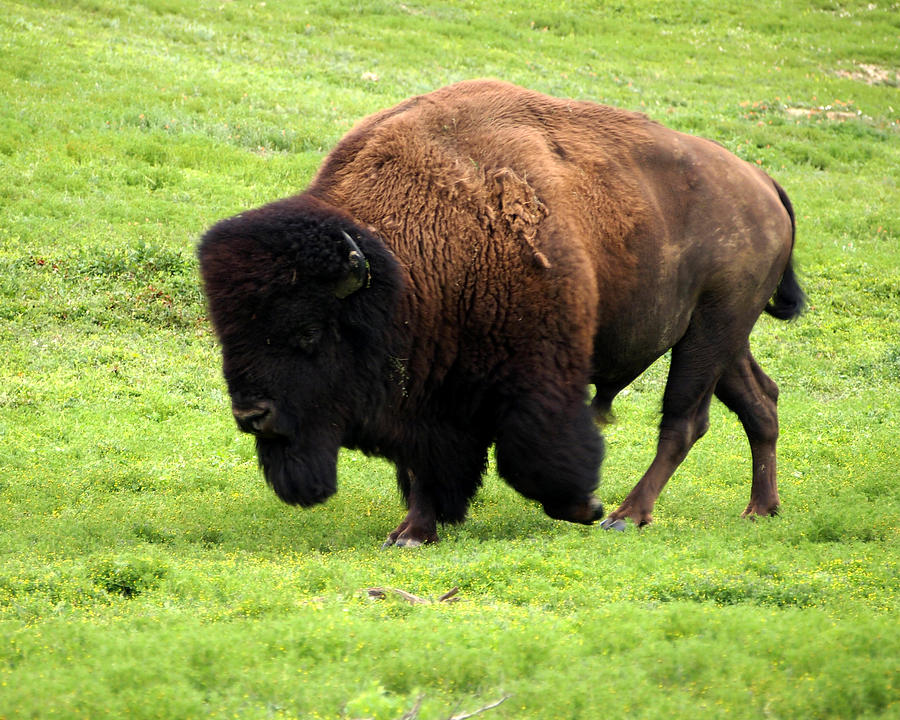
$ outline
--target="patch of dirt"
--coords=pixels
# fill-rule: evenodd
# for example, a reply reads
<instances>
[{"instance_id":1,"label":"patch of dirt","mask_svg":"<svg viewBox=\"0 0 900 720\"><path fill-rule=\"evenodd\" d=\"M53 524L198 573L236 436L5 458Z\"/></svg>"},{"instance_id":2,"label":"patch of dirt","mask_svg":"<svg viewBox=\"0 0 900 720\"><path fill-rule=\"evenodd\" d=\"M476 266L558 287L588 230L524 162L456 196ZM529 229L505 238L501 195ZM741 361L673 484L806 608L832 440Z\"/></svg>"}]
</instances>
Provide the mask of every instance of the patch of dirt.
<instances>
[{"instance_id":1,"label":"patch of dirt","mask_svg":"<svg viewBox=\"0 0 900 720\"><path fill-rule=\"evenodd\" d=\"M823 117L829 120L841 122L859 117L857 113L845 111L837 111L819 107L812 108L788 107L784 110L789 116L797 118L819 118Z\"/></svg>"},{"instance_id":2,"label":"patch of dirt","mask_svg":"<svg viewBox=\"0 0 900 720\"><path fill-rule=\"evenodd\" d=\"M839 70L835 72L837 76L863 82L869 85L883 85L896 86L900 85L900 72L871 64L865 64L861 63L857 65L855 70Z\"/></svg>"}]
</instances>

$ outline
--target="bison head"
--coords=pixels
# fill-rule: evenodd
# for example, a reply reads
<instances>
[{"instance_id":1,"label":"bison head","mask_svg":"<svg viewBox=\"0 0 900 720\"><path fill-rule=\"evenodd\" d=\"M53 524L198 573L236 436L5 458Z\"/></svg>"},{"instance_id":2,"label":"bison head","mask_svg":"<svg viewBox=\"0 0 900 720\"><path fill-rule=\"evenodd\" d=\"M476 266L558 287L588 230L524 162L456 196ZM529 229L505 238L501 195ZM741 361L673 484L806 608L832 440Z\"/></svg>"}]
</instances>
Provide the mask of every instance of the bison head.
<instances>
[{"instance_id":1,"label":"bison head","mask_svg":"<svg viewBox=\"0 0 900 720\"><path fill-rule=\"evenodd\" d=\"M336 464L338 449L370 401L390 354L387 336L396 295L396 263L378 239L355 224L349 217L320 201L302 195L259 208L218 223L203 237L198 252L211 318L222 347L224 374L232 402L232 410L239 429L256 436L258 459L268 482L283 501L306 506L324 501L336 491Z\"/></svg>"}]
</instances>

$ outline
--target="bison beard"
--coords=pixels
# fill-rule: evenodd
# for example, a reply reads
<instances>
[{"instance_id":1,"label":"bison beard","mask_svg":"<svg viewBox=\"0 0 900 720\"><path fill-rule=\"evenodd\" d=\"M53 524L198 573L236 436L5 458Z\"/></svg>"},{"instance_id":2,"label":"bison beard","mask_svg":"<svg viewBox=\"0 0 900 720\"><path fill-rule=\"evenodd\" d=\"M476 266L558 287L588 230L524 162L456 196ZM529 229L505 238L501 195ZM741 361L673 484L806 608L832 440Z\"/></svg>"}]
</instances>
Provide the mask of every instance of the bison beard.
<instances>
[{"instance_id":1,"label":"bison beard","mask_svg":"<svg viewBox=\"0 0 900 720\"><path fill-rule=\"evenodd\" d=\"M336 469L337 449L330 453L326 450L311 451L299 448L288 440L257 438L256 445L259 464L267 481L281 500L289 504L307 507L323 502L337 491Z\"/></svg>"},{"instance_id":2,"label":"bison beard","mask_svg":"<svg viewBox=\"0 0 900 720\"><path fill-rule=\"evenodd\" d=\"M661 490L707 426L713 396L738 415L749 440L753 464L748 517L776 514L779 504L775 473L778 389L750 353L749 334L762 311L785 321L800 315L805 298L793 269L794 213L786 193L767 174L712 142L669 130L634 112L546 96L497 81L470 81L416 97L361 121L336 145L306 191L220 222L207 232L197 250L210 314L222 347L223 367L239 428L256 435L259 461L268 482L283 501L308 507L335 493L337 452L342 445L392 460L409 511L386 544L413 545L437 541L436 523L463 521L494 444L499 474L522 495L540 503L550 517L589 524L603 516L594 494L604 447L595 422L609 422L613 399L661 355L672 350L655 457L644 475L603 526L647 525ZM586 402L588 385L596 390L589 408Z\"/></svg>"}]
</instances>

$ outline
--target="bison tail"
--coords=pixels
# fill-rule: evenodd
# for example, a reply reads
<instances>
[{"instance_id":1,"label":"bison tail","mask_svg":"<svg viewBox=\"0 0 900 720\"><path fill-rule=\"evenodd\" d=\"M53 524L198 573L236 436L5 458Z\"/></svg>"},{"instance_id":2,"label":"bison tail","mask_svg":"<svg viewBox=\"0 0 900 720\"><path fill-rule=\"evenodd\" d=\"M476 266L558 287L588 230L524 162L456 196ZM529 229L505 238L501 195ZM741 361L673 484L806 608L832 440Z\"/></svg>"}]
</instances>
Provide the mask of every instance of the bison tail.
<instances>
[{"instance_id":1,"label":"bison tail","mask_svg":"<svg viewBox=\"0 0 900 720\"><path fill-rule=\"evenodd\" d=\"M806 296L800 284L793 266L793 262L789 261L788 265L781 279L772 299L764 309L767 313L778 319L785 320L792 320L799 316L806 307Z\"/></svg>"},{"instance_id":2,"label":"bison tail","mask_svg":"<svg viewBox=\"0 0 900 720\"><path fill-rule=\"evenodd\" d=\"M775 294L765 308L767 313L778 319L785 320L791 320L799 316L806 307L806 297L793 266L793 259L789 259L787 266L776 289ZM776 190L790 218L792 227L792 252L796 231L795 214L791 203L786 193L777 182L773 181Z\"/></svg>"}]
</instances>

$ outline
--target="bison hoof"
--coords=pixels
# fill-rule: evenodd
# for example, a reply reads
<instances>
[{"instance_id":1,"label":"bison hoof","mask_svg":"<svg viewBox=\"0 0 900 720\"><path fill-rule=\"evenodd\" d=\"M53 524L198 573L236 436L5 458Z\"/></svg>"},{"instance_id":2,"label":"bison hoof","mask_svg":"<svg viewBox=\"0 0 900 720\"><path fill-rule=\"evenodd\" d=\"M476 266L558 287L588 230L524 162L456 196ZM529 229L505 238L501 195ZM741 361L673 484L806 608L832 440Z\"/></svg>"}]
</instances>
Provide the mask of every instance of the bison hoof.
<instances>
[{"instance_id":1,"label":"bison hoof","mask_svg":"<svg viewBox=\"0 0 900 720\"><path fill-rule=\"evenodd\" d=\"M616 519L608 518L601 523L600 527L606 530L614 530L620 532L624 532L627 526L623 519Z\"/></svg>"},{"instance_id":2,"label":"bison hoof","mask_svg":"<svg viewBox=\"0 0 900 720\"><path fill-rule=\"evenodd\" d=\"M407 538L401 537L396 540L395 545L398 547L418 547L424 545L423 541L415 538Z\"/></svg>"},{"instance_id":3,"label":"bison hoof","mask_svg":"<svg viewBox=\"0 0 900 720\"><path fill-rule=\"evenodd\" d=\"M602 504L595 496L589 496L586 500L576 504L563 506L544 504L544 510L547 515L555 519L581 524L590 525L604 516L604 509Z\"/></svg>"},{"instance_id":4,"label":"bison hoof","mask_svg":"<svg viewBox=\"0 0 900 720\"><path fill-rule=\"evenodd\" d=\"M753 521L760 517L764 517L769 516L774 517L779 515L779 507L778 503L758 504L751 502L740 516Z\"/></svg>"},{"instance_id":5,"label":"bison hoof","mask_svg":"<svg viewBox=\"0 0 900 720\"><path fill-rule=\"evenodd\" d=\"M422 545L421 541L408 538L394 538L389 536L380 548L387 549L395 546L400 547L416 547Z\"/></svg>"},{"instance_id":6,"label":"bison hoof","mask_svg":"<svg viewBox=\"0 0 900 720\"><path fill-rule=\"evenodd\" d=\"M381 547L383 550L392 547L405 547L410 548L419 547L426 544L432 544L439 541L438 535L428 535L423 538L413 537L391 533Z\"/></svg>"}]
</instances>

